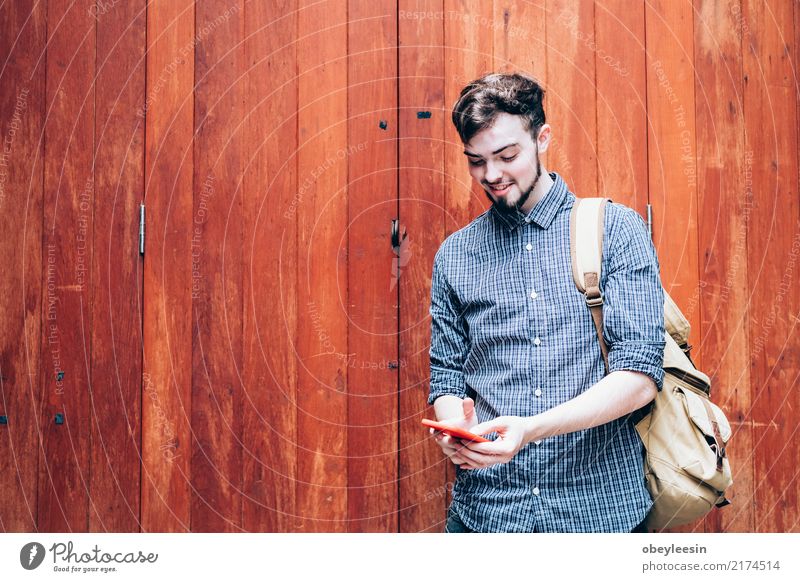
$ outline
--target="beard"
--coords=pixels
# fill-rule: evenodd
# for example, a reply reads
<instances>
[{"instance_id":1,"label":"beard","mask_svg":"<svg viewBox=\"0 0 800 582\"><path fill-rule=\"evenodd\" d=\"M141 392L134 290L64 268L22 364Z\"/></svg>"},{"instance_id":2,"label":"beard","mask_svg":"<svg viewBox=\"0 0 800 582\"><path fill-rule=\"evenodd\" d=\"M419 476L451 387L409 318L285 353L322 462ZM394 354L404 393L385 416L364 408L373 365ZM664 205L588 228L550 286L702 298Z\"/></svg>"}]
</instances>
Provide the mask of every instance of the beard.
<instances>
[{"instance_id":1,"label":"beard","mask_svg":"<svg viewBox=\"0 0 800 582\"><path fill-rule=\"evenodd\" d=\"M509 205L507 198L503 197L495 199L491 196L488 190L484 189L484 192L487 198L496 209L503 212L512 212L515 210L519 211L528 199L539 180L542 172L538 154L538 145L537 143L536 154L536 175L529 188L526 189L515 203Z\"/></svg>"}]
</instances>

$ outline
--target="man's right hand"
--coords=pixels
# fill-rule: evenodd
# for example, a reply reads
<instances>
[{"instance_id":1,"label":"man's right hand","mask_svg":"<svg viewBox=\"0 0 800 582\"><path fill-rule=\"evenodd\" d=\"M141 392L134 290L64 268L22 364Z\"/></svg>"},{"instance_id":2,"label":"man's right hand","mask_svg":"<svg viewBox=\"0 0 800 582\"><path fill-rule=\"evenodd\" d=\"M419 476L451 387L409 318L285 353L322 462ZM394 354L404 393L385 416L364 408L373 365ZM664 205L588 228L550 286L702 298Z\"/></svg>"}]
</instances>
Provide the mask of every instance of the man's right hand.
<instances>
[{"instance_id":1,"label":"man's right hand","mask_svg":"<svg viewBox=\"0 0 800 582\"><path fill-rule=\"evenodd\" d=\"M446 456L456 465L467 465L472 466L469 460L459 454L459 451L465 447L460 440L445 434L438 430L431 428L430 432ZM462 400L463 412L463 416L445 419L439 419L440 422L460 428L468 430L479 424L475 411L473 398L466 398Z\"/></svg>"}]
</instances>

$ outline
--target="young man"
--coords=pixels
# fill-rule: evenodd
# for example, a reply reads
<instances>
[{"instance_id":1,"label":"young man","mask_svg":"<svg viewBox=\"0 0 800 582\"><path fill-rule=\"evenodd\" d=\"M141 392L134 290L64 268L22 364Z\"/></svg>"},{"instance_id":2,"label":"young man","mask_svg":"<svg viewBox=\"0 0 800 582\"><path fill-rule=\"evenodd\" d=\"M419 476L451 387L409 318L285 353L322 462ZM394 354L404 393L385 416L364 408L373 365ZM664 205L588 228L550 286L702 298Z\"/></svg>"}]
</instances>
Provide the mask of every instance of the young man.
<instances>
[{"instance_id":1,"label":"young man","mask_svg":"<svg viewBox=\"0 0 800 582\"><path fill-rule=\"evenodd\" d=\"M610 203L606 206L603 259L600 286L604 299L604 337L608 347L609 372L607 376L596 331L584 297L575 286L571 272L569 218L575 197L558 174L546 172L538 155L548 149L553 130L545 121L543 90L533 79L520 75L489 74L464 87L451 115L465 149L471 175L483 188L493 207L444 241L434 258L431 309L432 324L430 397L438 420L464 427L477 434L497 433L492 443L467 444L432 430L445 455L459 467L445 532L638 532L652 503L644 481L642 444L628 415L651 402L662 385L664 340L663 297L656 254L641 216L625 206Z\"/></svg>"}]
</instances>

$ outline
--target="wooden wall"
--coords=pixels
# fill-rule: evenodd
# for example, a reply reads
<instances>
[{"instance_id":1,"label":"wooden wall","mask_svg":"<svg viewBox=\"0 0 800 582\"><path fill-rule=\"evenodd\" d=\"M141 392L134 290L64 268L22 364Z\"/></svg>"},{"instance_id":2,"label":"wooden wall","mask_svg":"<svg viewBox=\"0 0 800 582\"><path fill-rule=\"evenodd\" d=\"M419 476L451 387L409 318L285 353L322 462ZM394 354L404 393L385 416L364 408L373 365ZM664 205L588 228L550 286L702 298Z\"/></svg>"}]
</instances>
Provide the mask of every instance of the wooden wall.
<instances>
[{"instance_id":1,"label":"wooden wall","mask_svg":"<svg viewBox=\"0 0 800 582\"><path fill-rule=\"evenodd\" d=\"M733 505L682 531L800 532L800 457L795 410L800 410L798 127L800 4L795 0L672 1L462 0L155 0L32 0L0 4L0 260L0 417L0 531L441 531L454 471L418 424L427 409L430 275L433 255L443 239L486 209L485 195L472 183L448 114L463 84L489 71L518 71L537 76L548 89L545 105L555 141L544 160L580 196L606 195L645 214L650 203L664 284L691 319L696 357L714 381L713 396L732 418ZM139 255L139 205L146 207L146 253ZM390 230L393 218L408 235L394 248Z\"/></svg>"}]
</instances>

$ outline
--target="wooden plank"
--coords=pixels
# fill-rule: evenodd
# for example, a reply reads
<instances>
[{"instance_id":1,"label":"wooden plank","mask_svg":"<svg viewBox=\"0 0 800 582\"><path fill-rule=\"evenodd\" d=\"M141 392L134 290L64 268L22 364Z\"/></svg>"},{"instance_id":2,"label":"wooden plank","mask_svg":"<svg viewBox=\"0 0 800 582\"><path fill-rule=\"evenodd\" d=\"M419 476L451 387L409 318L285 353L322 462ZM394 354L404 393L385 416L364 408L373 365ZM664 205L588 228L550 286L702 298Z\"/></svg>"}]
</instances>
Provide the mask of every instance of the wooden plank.
<instances>
[{"instance_id":1,"label":"wooden plank","mask_svg":"<svg viewBox=\"0 0 800 582\"><path fill-rule=\"evenodd\" d=\"M797 442L798 380L800 376L800 352L797 348L800 293L797 284L797 274L800 269L800 204L798 198L798 118L795 79L790 49L794 29L793 10L788 2L746 0L729 14L742 39L745 129L744 180L739 195L747 229L747 263L751 301L749 313L752 407L745 419L751 422L754 447L754 532L784 532L800 530L800 509L798 505L798 452L792 444Z\"/></svg>"},{"instance_id":2,"label":"wooden plank","mask_svg":"<svg viewBox=\"0 0 800 582\"><path fill-rule=\"evenodd\" d=\"M42 357L42 376L45 404L42 410L43 455L40 459L38 510L38 531L86 531L88 527L88 493L91 414L89 407L92 313L91 295L94 181L93 168L94 132L95 19L89 11L94 2L48 1L48 26L45 127L43 261L49 266L43 274L43 287L48 290L42 315L42 344L47 346ZM55 424L56 413L63 415L63 424Z\"/></svg>"},{"instance_id":3,"label":"wooden plank","mask_svg":"<svg viewBox=\"0 0 800 582\"><path fill-rule=\"evenodd\" d=\"M243 527L246 531L271 532L292 532L295 512L297 363L295 357L297 322L296 306L297 224L296 127L297 93L296 66L297 0L276 0L266 3L251 3L245 6L247 91L244 123L246 160L244 177L243 268L244 294L244 385L246 392L242 406L243 476Z\"/></svg>"},{"instance_id":4,"label":"wooden plank","mask_svg":"<svg viewBox=\"0 0 800 582\"><path fill-rule=\"evenodd\" d=\"M92 277L92 295L95 315L92 330L92 390L90 396L90 407L98 421L91 425L91 499L89 525L90 531L139 532L140 504L141 393L142 378L141 271L138 240L139 206L144 197L144 122L136 114L137 108L144 104L145 95L146 8L144 0L107 8L97 6L97 65L95 139L95 226Z\"/></svg>"},{"instance_id":5,"label":"wooden plank","mask_svg":"<svg viewBox=\"0 0 800 582\"><path fill-rule=\"evenodd\" d=\"M347 227L347 164L337 152L347 152L347 4L333 1L302 0L298 16L298 182L304 189L296 210L298 223L297 300L298 335L297 344L298 372L297 401L297 531L347 531L347 405L348 369L338 355L347 347L347 302L348 275L346 250L343 245Z\"/></svg>"},{"instance_id":6,"label":"wooden plank","mask_svg":"<svg viewBox=\"0 0 800 582\"><path fill-rule=\"evenodd\" d=\"M40 450L37 418L41 404L42 284L47 282L42 273L43 155L44 151L43 130L45 95L45 60L43 56L47 38L45 4L38 3L31 7L5 1L0 7L0 72L0 170L0 257L6 267L0 283L0 311L4 316L0 321L0 415L6 416L6 424L0 424L0 532L28 532L37 530L37 475Z\"/></svg>"},{"instance_id":7,"label":"wooden plank","mask_svg":"<svg viewBox=\"0 0 800 582\"><path fill-rule=\"evenodd\" d=\"M190 431L192 351L191 326L193 209L192 204L193 154L194 1L150 3L147 14L147 95L144 106L136 112L146 121L146 174L147 240L144 264L144 355L142 407L142 530L160 532L185 531L190 529Z\"/></svg>"},{"instance_id":8,"label":"wooden plank","mask_svg":"<svg viewBox=\"0 0 800 582\"><path fill-rule=\"evenodd\" d=\"M493 34L493 71L507 73L517 72L536 78L546 89L546 55L547 47L545 35L545 24L547 17L544 3L515 2L511 0L494 0L493 19L491 23Z\"/></svg>"},{"instance_id":9,"label":"wooden plank","mask_svg":"<svg viewBox=\"0 0 800 582\"><path fill-rule=\"evenodd\" d=\"M721 512L715 512L705 520L706 531L754 531L755 522L753 458L753 430L744 421L750 417L753 402L751 393L748 327L748 279L747 242L747 209L741 190L745 167L744 124L741 99L743 90L741 41L739 32L730 25L729 6L704 0L695 4L694 43L698 178L698 240L701 253L700 278L707 283L701 293L701 310L702 344L697 348L702 354L702 368L711 378L714 398L734 421L738 422L729 451L735 482L731 492L734 505ZM695 529L704 528L701 521Z\"/></svg>"},{"instance_id":10,"label":"wooden plank","mask_svg":"<svg viewBox=\"0 0 800 582\"><path fill-rule=\"evenodd\" d=\"M581 0L577 2L566 0L547 0L546 9L549 16L546 25L547 53L547 79L550 90L547 95L547 120L553 128L552 138L548 153L548 170L558 172L573 192L580 197L592 197L598 195L596 99L597 88L595 82L595 54L591 47L594 36L594 0Z\"/></svg>"},{"instance_id":11,"label":"wooden plank","mask_svg":"<svg viewBox=\"0 0 800 582\"><path fill-rule=\"evenodd\" d=\"M193 289L192 301L192 458L191 467L192 499L191 503L192 531L226 532L241 530L241 397L242 337L242 205L241 182L242 176L241 121L244 86L243 18L243 0L210 0L196 5L196 35L204 35L195 48L195 77L194 202L192 241Z\"/></svg>"},{"instance_id":12,"label":"wooden plank","mask_svg":"<svg viewBox=\"0 0 800 582\"><path fill-rule=\"evenodd\" d=\"M597 139L598 193L637 210L646 220L648 197L648 149L643 145L647 143L647 84L645 48L645 5L618 0L597 0L595 7L596 42L592 46L595 51L597 98Z\"/></svg>"},{"instance_id":13,"label":"wooden plank","mask_svg":"<svg viewBox=\"0 0 800 582\"><path fill-rule=\"evenodd\" d=\"M647 4L645 13L647 46L647 101L648 131L647 140L649 199L653 212L653 238L658 254L663 285L685 314L692 327L690 341L695 346L702 345L703 331L700 321L700 297L708 281L701 280L699 270L697 176L697 160L695 114L695 83L693 73L694 50L693 11L690 4L659 0ZM702 354L698 347L691 355L702 368Z\"/></svg>"},{"instance_id":14,"label":"wooden plank","mask_svg":"<svg viewBox=\"0 0 800 582\"><path fill-rule=\"evenodd\" d=\"M398 322L398 284L408 260L410 239L395 253L392 247L390 223L397 216L397 0L384 0L368 3L350 0L348 7L348 147L346 153L348 168L348 225L347 229L348 273L347 305L348 309L347 349L340 355L341 363L347 366L348 448L348 530L358 532L398 531Z\"/></svg>"}]
</instances>

